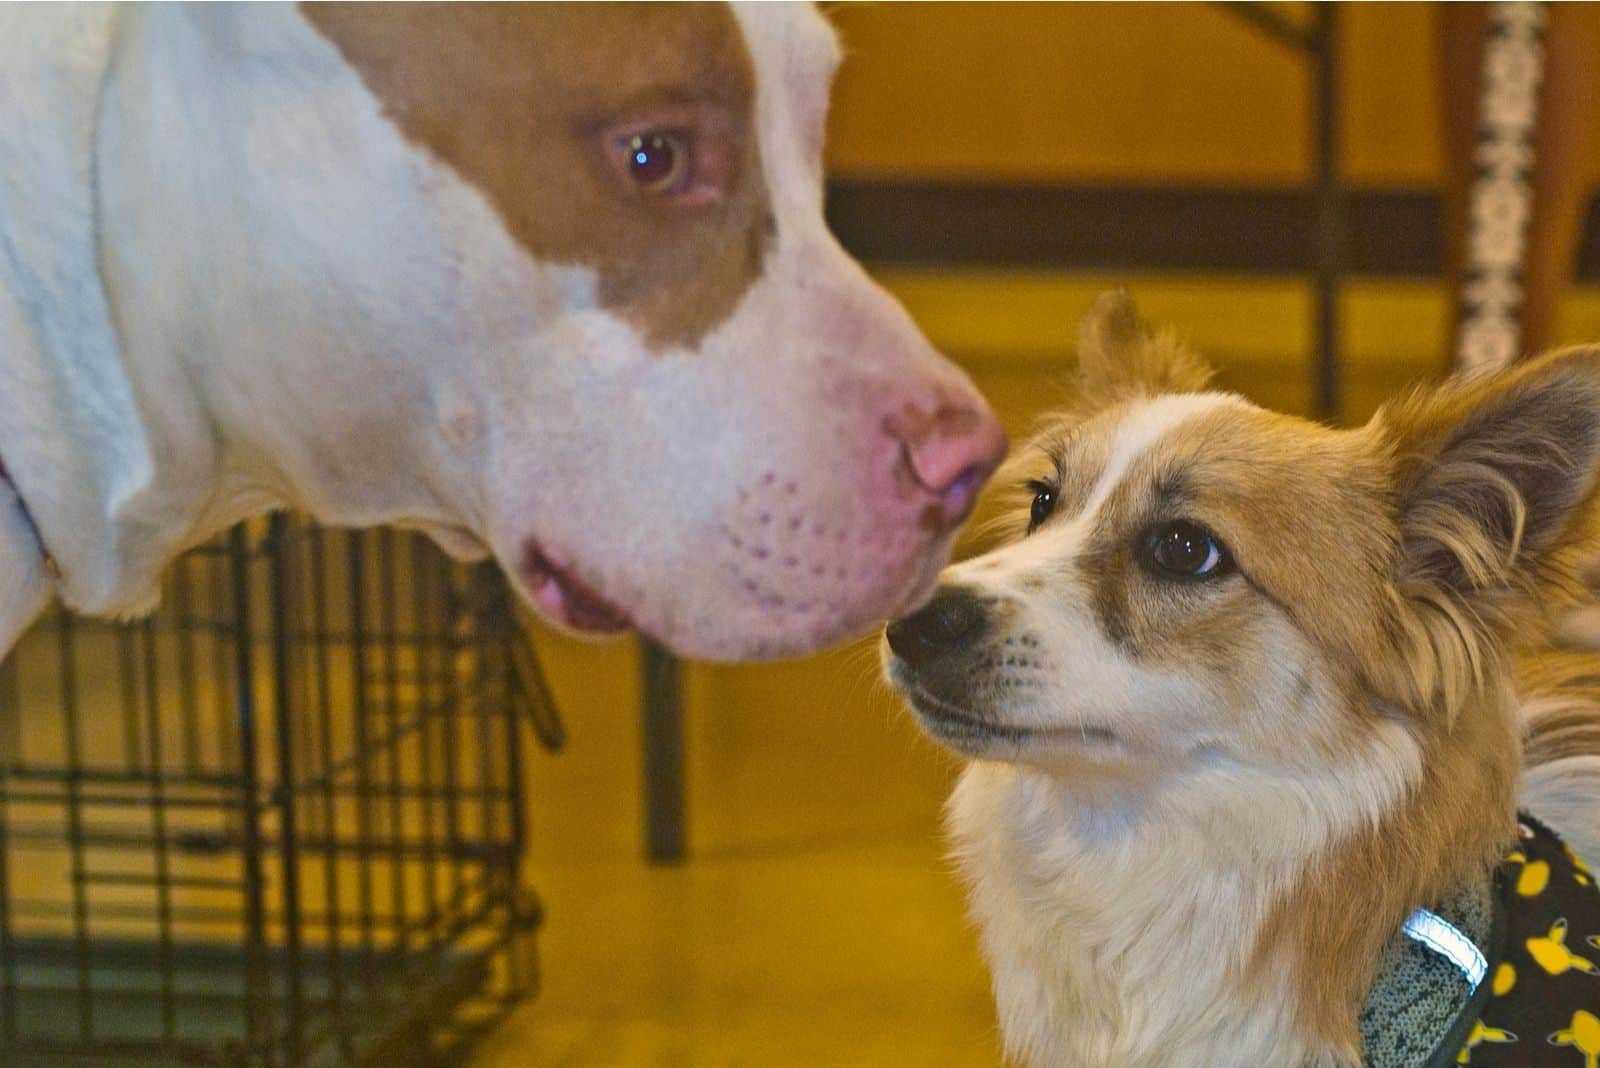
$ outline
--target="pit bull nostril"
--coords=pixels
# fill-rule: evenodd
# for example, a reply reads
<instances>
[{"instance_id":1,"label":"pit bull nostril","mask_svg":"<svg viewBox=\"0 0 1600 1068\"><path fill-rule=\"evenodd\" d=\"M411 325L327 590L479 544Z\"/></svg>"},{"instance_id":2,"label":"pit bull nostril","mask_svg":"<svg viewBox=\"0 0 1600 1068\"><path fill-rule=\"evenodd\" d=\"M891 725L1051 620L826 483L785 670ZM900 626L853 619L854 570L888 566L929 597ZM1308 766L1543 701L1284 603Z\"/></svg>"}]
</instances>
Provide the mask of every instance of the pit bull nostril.
<instances>
[{"instance_id":1,"label":"pit bull nostril","mask_svg":"<svg viewBox=\"0 0 1600 1068\"><path fill-rule=\"evenodd\" d=\"M989 628L989 613L985 602L971 590L960 586L941 586L925 606L910 615L889 624L884 633L893 653L913 669L922 669L932 666L938 661L958 654L986 634Z\"/></svg>"},{"instance_id":2,"label":"pit bull nostril","mask_svg":"<svg viewBox=\"0 0 1600 1068\"><path fill-rule=\"evenodd\" d=\"M942 408L929 417L910 412L885 421L885 431L900 441L900 462L910 480L939 499L940 506L933 518L940 532L958 524L970 513L979 489L1004 455L1008 440L999 422L983 408Z\"/></svg>"},{"instance_id":3,"label":"pit bull nostril","mask_svg":"<svg viewBox=\"0 0 1600 1068\"><path fill-rule=\"evenodd\" d=\"M959 473L942 494L944 513L949 524L953 526L963 521L971 511L976 502L978 493L990 472L991 466L973 464Z\"/></svg>"},{"instance_id":4,"label":"pit bull nostril","mask_svg":"<svg viewBox=\"0 0 1600 1068\"><path fill-rule=\"evenodd\" d=\"M1000 460L1006 445L1004 432L987 412L943 409L917 434L908 434L902 437L913 474L921 485L936 494L942 494L958 479L974 468L990 469Z\"/></svg>"}]
</instances>

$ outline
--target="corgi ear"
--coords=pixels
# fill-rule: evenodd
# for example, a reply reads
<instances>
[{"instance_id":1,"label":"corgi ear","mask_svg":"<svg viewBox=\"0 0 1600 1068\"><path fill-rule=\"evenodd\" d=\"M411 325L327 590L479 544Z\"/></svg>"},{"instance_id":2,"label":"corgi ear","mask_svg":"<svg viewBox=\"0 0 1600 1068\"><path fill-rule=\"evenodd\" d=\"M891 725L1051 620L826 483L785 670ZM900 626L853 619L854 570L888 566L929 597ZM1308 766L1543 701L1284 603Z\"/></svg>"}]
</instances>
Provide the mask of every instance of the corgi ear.
<instances>
[{"instance_id":1,"label":"corgi ear","mask_svg":"<svg viewBox=\"0 0 1600 1068\"><path fill-rule=\"evenodd\" d=\"M1472 603L1473 614L1496 615L1495 606L1482 604L1483 595L1535 591L1556 553L1582 535L1586 523L1578 521L1594 494L1600 454L1600 347L1556 352L1504 374L1449 385L1385 408L1374 420L1392 440L1396 459L1396 495L1401 583Z\"/></svg>"},{"instance_id":2,"label":"corgi ear","mask_svg":"<svg viewBox=\"0 0 1600 1068\"><path fill-rule=\"evenodd\" d=\"M1139 316L1133 300L1127 291L1119 288L1099 295L1081 324L1079 334L1079 391L1083 401L1096 407L1141 395L1175 392L1196 392L1204 389L1214 373L1199 357L1178 341L1175 331L1153 332Z\"/></svg>"}]
</instances>

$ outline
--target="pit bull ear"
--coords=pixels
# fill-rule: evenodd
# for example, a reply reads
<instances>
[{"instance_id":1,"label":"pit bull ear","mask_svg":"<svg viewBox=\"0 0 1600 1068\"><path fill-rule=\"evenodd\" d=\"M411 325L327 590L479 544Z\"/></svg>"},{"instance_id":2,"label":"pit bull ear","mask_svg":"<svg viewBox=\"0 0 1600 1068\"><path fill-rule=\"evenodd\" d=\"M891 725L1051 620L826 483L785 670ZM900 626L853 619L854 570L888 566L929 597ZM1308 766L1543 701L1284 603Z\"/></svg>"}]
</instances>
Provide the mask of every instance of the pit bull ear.
<instances>
[{"instance_id":1,"label":"pit bull ear","mask_svg":"<svg viewBox=\"0 0 1600 1068\"><path fill-rule=\"evenodd\" d=\"M1153 331L1140 317L1133 300L1125 289L1115 289L1099 295L1081 324L1079 334L1079 392L1083 401L1096 407L1137 396L1176 392L1196 392L1204 389L1214 373L1198 356L1179 342L1173 330Z\"/></svg>"},{"instance_id":2,"label":"pit bull ear","mask_svg":"<svg viewBox=\"0 0 1600 1068\"><path fill-rule=\"evenodd\" d=\"M1545 588L1561 553L1586 535L1600 457L1600 346L1554 353L1504 374L1420 393L1385 409L1374 420L1391 439L1396 459L1396 500L1400 539L1399 576L1403 588L1458 604L1488 620L1505 613L1518 596L1531 601Z\"/></svg>"}]
</instances>

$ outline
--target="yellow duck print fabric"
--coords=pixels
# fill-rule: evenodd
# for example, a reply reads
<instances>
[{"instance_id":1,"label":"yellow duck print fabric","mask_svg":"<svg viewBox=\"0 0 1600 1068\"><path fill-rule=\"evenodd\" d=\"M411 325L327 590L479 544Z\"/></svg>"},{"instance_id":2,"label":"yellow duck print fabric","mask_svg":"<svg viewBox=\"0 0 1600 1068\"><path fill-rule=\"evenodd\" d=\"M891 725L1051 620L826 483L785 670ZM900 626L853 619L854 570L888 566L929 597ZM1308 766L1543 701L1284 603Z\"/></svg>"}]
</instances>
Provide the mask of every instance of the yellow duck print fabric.
<instances>
[{"instance_id":1,"label":"yellow duck print fabric","mask_svg":"<svg viewBox=\"0 0 1600 1068\"><path fill-rule=\"evenodd\" d=\"M1559 1046L1571 1046L1585 1057L1586 1068L1600 1068L1600 1018L1584 1010L1578 1010L1573 1015L1569 1027L1552 1034L1549 1039L1551 1044Z\"/></svg>"},{"instance_id":2,"label":"yellow duck print fabric","mask_svg":"<svg viewBox=\"0 0 1600 1068\"><path fill-rule=\"evenodd\" d=\"M1455 1057L1455 1064L1499 1068L1600 1068L1600 893L1588 868L1551 830L1525 816L1518 827L1519 843L1500 868L1497 886L1505 930L1503 957L1493 968L1491 997Z\"/></svg>"}]
</instances>

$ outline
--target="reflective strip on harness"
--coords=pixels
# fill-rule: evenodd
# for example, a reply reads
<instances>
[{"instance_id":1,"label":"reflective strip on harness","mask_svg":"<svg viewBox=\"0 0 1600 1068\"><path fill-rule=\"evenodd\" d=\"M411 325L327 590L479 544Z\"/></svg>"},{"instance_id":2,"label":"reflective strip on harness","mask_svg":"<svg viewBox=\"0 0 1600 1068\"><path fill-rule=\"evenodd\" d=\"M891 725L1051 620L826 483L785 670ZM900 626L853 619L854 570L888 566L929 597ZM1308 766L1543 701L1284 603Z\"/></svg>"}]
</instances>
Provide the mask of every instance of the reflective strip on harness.
<instances>
[{"instance_id":1,"label":"reflective strip on harness","mask_svg":"<svg viewBox=\"0 0 1600 1068\"><path fill-rule=\"evenodd\" d=\"M1402 925L1403 933L1454 964L1464 975L1471 990L1475 991L1487 973L1487 961L1473 941L1445 919L1425 908L1418 908Z\"/></svg>"}]
</instances>

